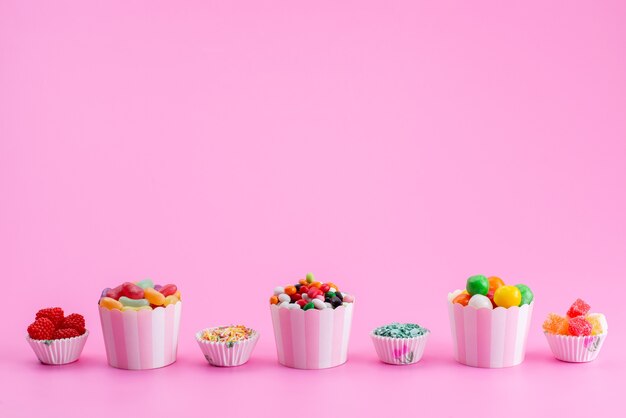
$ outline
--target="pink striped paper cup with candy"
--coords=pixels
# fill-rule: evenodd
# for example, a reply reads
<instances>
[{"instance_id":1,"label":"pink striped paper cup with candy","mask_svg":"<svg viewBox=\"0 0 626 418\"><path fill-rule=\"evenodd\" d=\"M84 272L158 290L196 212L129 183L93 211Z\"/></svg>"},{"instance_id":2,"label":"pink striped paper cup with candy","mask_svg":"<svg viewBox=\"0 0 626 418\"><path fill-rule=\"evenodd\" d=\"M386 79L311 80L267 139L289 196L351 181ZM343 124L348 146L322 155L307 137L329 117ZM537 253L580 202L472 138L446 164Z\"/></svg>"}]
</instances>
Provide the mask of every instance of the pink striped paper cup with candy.
<instances>
[{"instance_id":1,"label":"pink striped paper cup with candy","mask_svg":"<svg viewBox=\"0 0 626 418\"><path fill-rule=\"evenodd\" d=\"M300 369L321 369L334 367L344 364L347 360L348 347L354 303L347 303L334 309L291 309L274 305L270 306L279 363L288 367Z\"/></svg>"},{"instance_id":2,"label":"pink striped paper cup with candy","mask_svg":"<svg viewBox=\"0 0 626 418\"><path fill-rule=\"evenodd\" d=\"M448 309L454 349L454 356L457 361L468 366L487 368L499 368L515 366L520 364L524 361L528 331L531 320L534 302L518 307L488 309L488 308L477 309L471 306L464 306L448 300Z\"/></svg>"},{"instance_id":3,"label":"pink striped paper cup with candy","mask_svg":"<svg viewBox=\"0 0 626 418\"><path fill-rule=\"evenodd\" d=\"M116 368L132 370L141 370L159 368L172 364L176 361L182 301L164 307L158 307L151 310L129 310L123 311L99 307L100 316L107 357L109 365Z\"/></svg>"}]
</instances>

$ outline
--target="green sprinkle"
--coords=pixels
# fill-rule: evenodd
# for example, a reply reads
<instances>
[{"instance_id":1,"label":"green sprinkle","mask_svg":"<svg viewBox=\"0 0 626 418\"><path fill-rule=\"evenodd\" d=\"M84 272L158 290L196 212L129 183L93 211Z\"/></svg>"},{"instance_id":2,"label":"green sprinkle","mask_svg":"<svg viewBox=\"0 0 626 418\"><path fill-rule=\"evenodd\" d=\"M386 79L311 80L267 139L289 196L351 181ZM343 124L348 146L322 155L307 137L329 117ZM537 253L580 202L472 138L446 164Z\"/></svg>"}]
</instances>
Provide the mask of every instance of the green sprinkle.
<instances>
[{"instance_id":1,"label":"green sprinkle","mask_svg":"<svg viewBox=\"0 0 626 418\"><path fill-rule=\"evenodd\" d=\"M413 338L418 337L424 335L429 332L429 330L420 326L421 325L410 323L393 323L379 327L374 330L374 335L378 336L394 338Z\"/></svg>"}]
</instances>

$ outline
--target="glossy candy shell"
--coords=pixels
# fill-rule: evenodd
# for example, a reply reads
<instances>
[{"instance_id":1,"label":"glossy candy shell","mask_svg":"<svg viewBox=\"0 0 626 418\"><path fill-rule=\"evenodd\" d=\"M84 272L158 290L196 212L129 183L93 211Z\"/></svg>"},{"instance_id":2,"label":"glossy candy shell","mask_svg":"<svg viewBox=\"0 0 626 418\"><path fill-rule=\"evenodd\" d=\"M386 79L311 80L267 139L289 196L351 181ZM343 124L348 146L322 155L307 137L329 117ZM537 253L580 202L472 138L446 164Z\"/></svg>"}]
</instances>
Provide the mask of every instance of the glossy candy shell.
<instances>
[{"instance_id":1,"label":"glossy candy shell","mask_svg":"<svg viewBox=\"0 0 626 418\"><path fill-rule=\"evenodd\" d=\"M35 353L40 362L49 365L61 365L71 363L78 360L88 337L90 331L86 331L83 335L77 337L54 340L35 340L27 336L26 338L29 344Z\"/></svg>"},{"instance_id":2,"label":"glossy candy shell","mask_svg":"<svg viewBox=\"0 0 626 418\"><path fill-rule=\"evenodd\" d=\"M259 333L255 331L249 339L233 343L229 347L229 343L208 341L201 338L204 332L213 328L207 328L196 333L196 339L201 350L205 358L211 365L219 367L231 367L243 365L249 360L259 338Z\"/></svg>"},{"instance_id":3,"label":"glossy candy shell","mask_svg":"<svg viewBox=\"0 0 626 418\"><path fill-rule=\"evenodd\" d=\"M606 331L605 333L593 336L568 336L544 333L553 354L558 360L576 363L589 362L595 360L598 356L608 334Z\"/></svg>"},{"instance_id":4,"label":"glossy candy shell","mask_svg":"<svg viewBox=\"0 0 626 418\"><path fill-rule=\"evenodd\" d=\"M377 336L372 333L369 334L373 342L375 349L380 360L385 363L395 365L404 365L415 364L422 358L430 332L418 337L410 338L396 338Z\"/></svg>"},{"instance_id":5,"label":"glossy candy shell","mask_svg":"<svg viewBox=\"0 0 626 418\"><path fill-rule=\"evenodd\" d=\"M523 362L525 355L527 336L530 325L534 303L519 307L487 309L477 309L470 306L462 306L448 301L448 307L455 359L459 362L469 366L487 368L498 368L515 366Z\"/></svg>"},{"instance_id":6,"label":"glossy candy shell","mask_svg":"<svg viewBox=\"0 0 626 418\"><path fill-rule=\"evenodd\" d=\"M158 307L151 310L128 311L110 310L99 307L100 316L108 362L110 366L122 369L139 370L159 368L172 364L176 360L182 301L165 307Z\"/></svg>"},{"instance_id":7,"label":"glossy candy shell","mask_svg":"<svg viewBox=\"0 0 626 418\"><path fill-rule=\"evenodd\" d=\"M321 369L335 367L344 364L347 360L348 347L354 304L350 303L335 309L327 309L321 310L313 309L305 311L301 309L281 309L276 305L270 306L279 363L285 366L300 369Z\"/></svg>"}]
</instances>

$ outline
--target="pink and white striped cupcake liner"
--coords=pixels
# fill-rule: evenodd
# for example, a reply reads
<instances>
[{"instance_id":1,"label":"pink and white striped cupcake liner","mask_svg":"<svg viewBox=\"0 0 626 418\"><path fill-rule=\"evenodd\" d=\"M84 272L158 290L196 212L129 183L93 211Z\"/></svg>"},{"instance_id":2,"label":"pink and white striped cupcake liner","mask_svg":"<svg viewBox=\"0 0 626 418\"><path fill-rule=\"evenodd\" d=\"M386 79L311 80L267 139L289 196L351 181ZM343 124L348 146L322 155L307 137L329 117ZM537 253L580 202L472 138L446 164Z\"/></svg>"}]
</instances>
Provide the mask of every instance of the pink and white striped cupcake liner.
<instances>
[{"instance_id":1,"label":"pink and white striped cupcake liner","mask_svg":"<svg viewBox=\"0 0 626 418\"><path fill-rule=\"evenodd\" d=\"M405 365L417 363L422 358L430 332L427 332L423 335L412 338L395 338L378 336L371 332L370 336L374 344L375 349L380 360L385 363L395 365Z\"/></svg>"},{"instance_id":2,"label":"pink and white striped cupcake liner","mask_svg":"<svg viewBox=\"0 0 626 418\"><path fill-rule=\"evenodd\" d=\"M156 308L152 310L136 310L120 311L116 309L110 310L99 306L100 316L108 362L110 366L122 369L137 370L160 368L171 364L176 361L182 301L175 304Z\"/></svg>"},{"instance_id":3,"label":"pink and white striped cupcake liner","mask_svg":"<svg viewBox=\"0 0 626 418\"><path fill-rule=\"evenodd\" d=\"M311 310L280 308L276 305L270 306L279 363L285 366L300 369L321 369L339 366L347 361L347 355L354 303L348 303L335 309Z\"/></svg>"},{"instance_id":4,"label":"pink and white striped cupcake liner","mask_svg":"<svg viewBox=\"0 0 626 418\"><path fill-rule=\"evenodd\" d=\"M213 328L207 328L196 333L196 339L201 350L206 359L211 365L219 367L231 367L243 365L249 360L259 338L259 335L255 330L249 338L241 341L230 343L209 341L202 339L203 332Z\"/></svg>"},{"instance_id":5,"label":"pink and white striped cupcake liner","mask_svg":"<svg viewBox=\"0 0 626 418\"><path fill-rule=\"evenodd\" d=\"M61 365L71 363L78 360L86 342L90 332L86 331L83 335L76 337L53 340L35 340L26 335L27 340L40 362L49 365Z\"/></svg>"},{"instance_id":6,"label":"pink and white striped cupcake liner","mask_svg":"<svg viewBox=\"0 0 626 418\"><path fill-rule=\"evenodd\" d=\"M534 302L520 307L511 307L507 309L500 307L493 309L477 309L471 306L464 306L447 301L454 349L455 360L469 366L487 368L499 368L515 366L523 362L525 356L526 342L531 320Z\"/></svg>"},{"instance_id":7,"label":"pink and white striped cupcake liner","mask_svg":"<svg viewBox=\"0 0 626 418\"><path fill-rule=\"evenodd\" d=\"M589 362L595 360L598 356L608 334L608 332L593 336L571 336L552 334L544 332L552 353L558 360L575 363Z\"/></svg>"}]
</instances>

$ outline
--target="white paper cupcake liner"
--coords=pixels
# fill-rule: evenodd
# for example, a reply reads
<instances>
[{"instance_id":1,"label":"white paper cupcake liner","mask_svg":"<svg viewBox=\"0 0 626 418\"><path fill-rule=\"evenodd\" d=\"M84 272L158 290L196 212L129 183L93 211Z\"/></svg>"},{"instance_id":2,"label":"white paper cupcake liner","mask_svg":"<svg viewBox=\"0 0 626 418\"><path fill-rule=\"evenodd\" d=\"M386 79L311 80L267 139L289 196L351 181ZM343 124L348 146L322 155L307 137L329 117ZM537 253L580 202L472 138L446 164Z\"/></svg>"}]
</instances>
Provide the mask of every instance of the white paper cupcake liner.
<instances>
[{"instance_id":1,"label":"white paper cupcake liner","mask_svg":"<svg viewBox=\"0 0 626 418\"><path fill-rule=\"evenodd\" d=\"M206 331L215 328L209 328L196 332L196 338L199 346L205 358L211 365L219 367L231 367L243 365L249 360L259 338L259 333L254 331L250 338L242 341L231 343L209 341L202 339L202 334Z\"/></svg>"},{"instance_id":2,"label":"white paper cupcake liner","mask_svg":"<svg viewBox=\"0 0 626 418\"><path fill-rule=\"evenodd\" d=\"M395 365L405 365L417 363L422 358L430 332L425 333L424 335L412 338L396 338L377 336L372 332L370 336L373 342L375 349L380 360L385 363Z\"/></svg>"},{"instance_id":3,"label":"white paper cupcake liner","mask_svg":"<svg viewBox=\"0 0 626 418\"><path fill-rule=\"evenodd\" d=\"M562 361L575 363L588 362L595 360L598 356L600 351L609 332L593 336L569 336L546 333L544 333L555 358Z\"/></svg>"},{"instance_id":4,"label":"white paper cupcake liner","mask_svg":"<svg viewBox=\"0 0 626 418\"><path fill-rule=\"evenodd\" d=\"M35 340L26 335L27 340L40 362L51 365L61 365L71 363L77 361L81 354L90 331L86 330L84 334L77 337L54 340Z\"/></svg>"}]
</instances>

